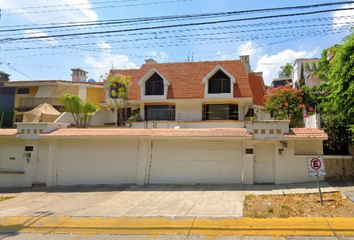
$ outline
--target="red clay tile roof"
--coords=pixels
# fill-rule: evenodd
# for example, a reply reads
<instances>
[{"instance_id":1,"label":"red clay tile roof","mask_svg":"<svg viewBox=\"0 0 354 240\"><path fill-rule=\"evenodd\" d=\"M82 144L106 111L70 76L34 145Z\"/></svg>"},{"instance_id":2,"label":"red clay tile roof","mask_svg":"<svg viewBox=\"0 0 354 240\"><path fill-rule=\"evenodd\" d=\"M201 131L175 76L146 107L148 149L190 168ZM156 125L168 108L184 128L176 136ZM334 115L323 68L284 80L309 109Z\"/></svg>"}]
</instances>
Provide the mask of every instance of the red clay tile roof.
<instances>
[{"instance_id":1,"label":"red clay tile roof","mask_svg":"<svg viewBox=\"0 0 354 240\"><path fill-rule=\"evenodd\" d=\"M17 129L0 129L0 136L12 136L16 134L17 133Z\"/></svg>"},{"instance_id":2,"label":"red clay tile roof","mask_svg":"<svg viewBox=\"0 0 354 240\"><path fill-rule=\"evenodd\" d=\"M328 137L324 130L315 128L290 128L290 130L288 134L284 134L284 137L287 138L322 138L327 139Z\"/></svg>"},{"instance_id":3,"label":"red clay tile roof","mask_svg":"<svg viewBox=\"0 0 354 240\"><path fill-rule=\"evenodd\" d=\"M141 100L140 87L137 82L150 70L154 67L155 68L171 83L168 90L168 99L197 99L204 98L204 90L205 88L202 79L217 66L220 65L227 70L230 74L234 76L236 80L236 84L234 86L234 97L239 98L252 97L252 93L247 74L243 63L239 60L234 60L230 61L220 61L198 62L163 63L143 64L140 69L114 69L109 72L113 75L117 74L126 75L131 75L132 81L128 96L128 100Z\"/></svg>"},{"instance_id":4,"label":"red clay tile roof","mask_svg":"<svg viewBox=\"0 0 354 240\"><path fill-rule=\"evenodd\" d=\"M40 137L89 137L94 136L98 137L103 136L138 136L161 137L251 137L250 133L247 133L245 128L239 128L217 129L130 129L111 128L107 129L60 129L47 134L41 134Z\"/></svg>"},{"instance_id":5,"label":"red clay tile roof","mask_svg":"<svg viewBox=\"0 0 354 240\"><path fill-rule=\"evenodd\" d=\"M253 104L256 105L263 106L263 97L266 95L267 91L262 76L257 76L256 74L252 73L250 73L249 76L249 83L252 91L253 97Z\"/></svg>"}]
</instances>

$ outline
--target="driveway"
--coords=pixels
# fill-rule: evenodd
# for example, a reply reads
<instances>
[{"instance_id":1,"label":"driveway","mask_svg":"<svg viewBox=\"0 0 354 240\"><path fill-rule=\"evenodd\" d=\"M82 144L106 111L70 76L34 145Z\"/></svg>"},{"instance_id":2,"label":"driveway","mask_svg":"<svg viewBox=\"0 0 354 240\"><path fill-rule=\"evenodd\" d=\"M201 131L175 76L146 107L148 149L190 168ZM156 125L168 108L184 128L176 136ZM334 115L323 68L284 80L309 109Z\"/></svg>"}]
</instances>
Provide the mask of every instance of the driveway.
<instances>
[{"instance_id":1,"label":"driveway","mask_svg":"<svg viewBox=\"0 0 354 240\"><path fill-rule=\"evenodd\" d=\"M73 187L39 188L17 189L1 189L0 196L13 196L16 198L0 202L0 217L19 216L60 216L83 217L198 217L230 217L235 218L242 217L243 213L243 204L245 193L243 185L154 185L148 186L107 186Z\"/></svg>"}]
</instances>

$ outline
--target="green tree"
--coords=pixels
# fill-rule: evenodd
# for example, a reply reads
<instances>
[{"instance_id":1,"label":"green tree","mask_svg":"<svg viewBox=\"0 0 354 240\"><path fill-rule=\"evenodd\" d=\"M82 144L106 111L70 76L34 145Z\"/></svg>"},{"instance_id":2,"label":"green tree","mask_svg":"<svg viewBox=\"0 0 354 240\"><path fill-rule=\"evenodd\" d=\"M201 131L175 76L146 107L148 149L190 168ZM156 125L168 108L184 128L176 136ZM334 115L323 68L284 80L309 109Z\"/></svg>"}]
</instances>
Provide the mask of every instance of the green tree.
<instances>
[{"instance_id":1,"label":"green tree","mask_svg":"<svg viewBox=\"0 0 354 240\"><path fill-rule=\"evenodd\" d=\"M123 76L119 74L115 74L117 75L110 75L106 80L106 85L105 85L107 90L110 94L109 99L109 106L111 110L115 112L117 117L116 125L119 126L124 126L126 121L129 116L127 116L127 109L128 105L127 100L127 96L129 91L129 87L131 83L131 76L127 75Z\"/></svg>"},{"instance_id":2,"label":"green tree","mask_svg":"<svg viewBox=\"0 0 354 240\"><path fill-rule=\"evenodd\" d=\"M304 69L304 65L302 62L301 66L300 77L299 82L297 88L300 89L305 85Z\"/></svg>"},{"instance_id":3,"label":"green tree","mask_svg":"<svg viewBox=\"0 0 354 240\"><path fill-rule=\"evenodd\" d=\"M61 101L64 105L66 113L67 112L71 113L75 121L78 128L87 128L92 115L93 115L97 112L98 108L93 104L89 102L83 100L77 96L69 94L65 94L61 97Z\"/></svg>"},{"instance_id":4,"label":"green tree","mask_svg":"<svg viewBox=\"0 0 354 240\"><path fill-rule=\"evenodd\" d=\"M291 63L288 63L284 66L279 67L281 68L281 71L278 72L278 77L281 78L288 78L292 76L292 67Z\"/></svg>"},{"instance_id":5,"label":"green tree","mask_svg":"<svg viewBox=\"0 0 354 240\"><path fill-rule=\"evenodd\" d=\"M276 120L290 120L290 127L298 127L303 118L303 110L305 106L303 103L303 94L302 90L298 90L293 88L288 84L284 86L278 86L277 88L270 90L269 94L265 96L264 103L264 110L274 116Z\"/></svg>"},{"instance_id":6,"label":"green tree","mask_svg":"<svg viewBox=\"0 0 354 240\"><path fill-rule=\"evenodd\" d=\"M341 119L349 125L354 125L354 119L353 117L354 113L354 35L352 32L350 35L344 38L340 44L333 47L331 51L335 51L335 54L332 60L327 66L327 73L326 75L327 79L328 89L330 93L327 97L327 102L332 103L325 105L327 111L336 113L337 117Z\"/></svg>"}]
</instances>

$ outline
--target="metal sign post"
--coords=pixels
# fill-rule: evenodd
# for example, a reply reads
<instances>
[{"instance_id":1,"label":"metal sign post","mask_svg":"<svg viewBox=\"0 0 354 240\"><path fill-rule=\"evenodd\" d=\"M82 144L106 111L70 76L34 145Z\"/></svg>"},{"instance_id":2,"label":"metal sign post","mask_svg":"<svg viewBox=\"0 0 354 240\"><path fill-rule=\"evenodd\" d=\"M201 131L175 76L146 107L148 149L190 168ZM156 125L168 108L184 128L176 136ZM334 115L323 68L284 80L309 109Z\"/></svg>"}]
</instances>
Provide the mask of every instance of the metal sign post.
<instances>
[{"instance_id":1,"label":"metal sign post","mask_svg":"<svg viewBox=\"0 0 354 240\"><path fill-rule=\"evenodd\" d=\"M326 173L324 162L323 158L317 157L319 158L313 157L308 157L307 160L308 170L309 176L316 176L318 189L319 191L320 201L321 205L323 205L321 189L320 188L319 176L324 176Z\"/></svg>"},{"instance_id":2,"label":"metal sign post","mask_svg":"<svg viewBox=\"0 0 354 240\"><path fill-rule=\"evenodd\" d=\"M321 205L323 206L322 196L320 187L319 176L318 175L316 176L317 180L317 184L319 192L320 200Z\"/></svg>"}]
</instances>

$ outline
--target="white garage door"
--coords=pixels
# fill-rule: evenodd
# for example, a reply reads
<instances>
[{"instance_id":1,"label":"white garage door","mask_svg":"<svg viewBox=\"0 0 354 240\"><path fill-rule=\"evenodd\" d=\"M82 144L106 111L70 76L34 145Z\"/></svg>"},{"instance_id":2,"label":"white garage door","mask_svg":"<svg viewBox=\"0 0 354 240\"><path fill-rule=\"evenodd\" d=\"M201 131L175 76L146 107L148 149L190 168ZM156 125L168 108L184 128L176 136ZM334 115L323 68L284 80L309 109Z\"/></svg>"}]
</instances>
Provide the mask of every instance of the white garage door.
<instances>
[{"instance_id":1,"label":"white garage door","mask_svg":"<svg viewBox=\"0 0 354 240\"><path fill-rule=\"evenodd\" d=\"M149 184L185 184L208 183L242 183L242 162L241 143L235 142L229 142L189 141L153 141L149 179Z\"/></svg>"},{"instance_id":2,"label":"white garage door","mask_svg":"<svg viewBox=\"0 0 354 240\"><path fill-rule=\"evenodd\" d=\"M134 140L93 140L64 140L60 142L60 146L58 162L58 170L57 185L78 185L82 184L86 185L99 184L124 184L135 183L137 163L137 159L138 141Z\"/></svg>"}]
</instances>

